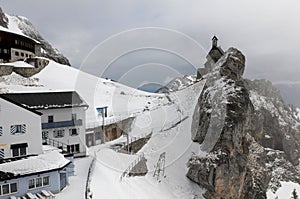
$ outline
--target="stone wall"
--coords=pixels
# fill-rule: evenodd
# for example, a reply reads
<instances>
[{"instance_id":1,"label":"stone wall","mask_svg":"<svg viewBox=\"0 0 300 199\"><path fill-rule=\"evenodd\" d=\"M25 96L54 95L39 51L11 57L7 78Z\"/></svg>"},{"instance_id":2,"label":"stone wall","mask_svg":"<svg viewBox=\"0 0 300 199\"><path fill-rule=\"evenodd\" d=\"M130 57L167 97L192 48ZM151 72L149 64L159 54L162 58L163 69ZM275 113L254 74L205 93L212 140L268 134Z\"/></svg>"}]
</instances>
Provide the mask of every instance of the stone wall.
<instances>
[{"instance_id":1,"label":"stone wall","mask_svg":"<svg viewBox=\"0 0 300 199\"><path fill-rule=\"evenodd\" d=\"M14 67L10 65L0 65L0 76L4 76L9 75L13 72Z\"/></svg>"}]
</instances>

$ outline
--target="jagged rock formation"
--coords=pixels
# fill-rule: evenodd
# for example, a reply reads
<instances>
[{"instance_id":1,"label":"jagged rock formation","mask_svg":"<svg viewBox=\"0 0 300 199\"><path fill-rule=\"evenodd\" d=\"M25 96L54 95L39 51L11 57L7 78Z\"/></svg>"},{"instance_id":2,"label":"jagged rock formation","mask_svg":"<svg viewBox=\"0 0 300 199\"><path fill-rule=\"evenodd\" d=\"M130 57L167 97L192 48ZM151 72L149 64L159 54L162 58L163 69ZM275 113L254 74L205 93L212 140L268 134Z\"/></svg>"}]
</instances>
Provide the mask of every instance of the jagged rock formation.
<instances>
[{"instance_id":1,"label":"jagged rock formation","mask_svg":"<svg viewBox=\"0 0 300 199\"><path fill-rule=\"evenodd\" d=\"M240 51L231 47L220 60L216 64L215 69L205 77L207 80L206 85L201 94L199 100L199 113L194 113L200 115L199 119L196 121L199 125L197 130L191 139L201 144L202 150L208 151L209 155L205 157L193 157L189 163L189 171L187 175L190 179L198 183L207 189L205 197L210 198L255 198L259 193L256 191L249 192L249 187L252 187L253 180L251 172L248 166L248 161L250 141L247 138L247 134L250 128L250 120L253 109L248 92L245 87L242 78L245 65L245 58ZM206 165L206 170L202 170L203 165Z\"/></svg>"},{"instance_id":2,"label":"jagged rock formation","mask_svg":"<svg viewBox=\"0 0 300 199\"><path fill-rule=\"evenodd\" d=\"M52 47L50 43L46 41L34 27L30 21L27 18L18 16L10 16L10 20L6 17L4 12L3 12L0 7L0 26L7 28L8 28L8 22L9 24L11 19L12 20L19 25L18 26L18 27L24 35L25 35L40 42L41 43L41 47L43 51L42 54L43 56L50 59L62 64L69 65L70 65L70 63L68 59L64 56L56 49Z\"/></svg>"},{"instance_id":3,"label":"jagged rock formation","mask_svg":"<svg viewBox=\"0 0 300 199\"><path fill-rule=\"evenodd\" d=\"M242 76L245 68L245 58L241 52L231 47L217 62L211 72L205 75L206 84L200 95L193 117L192 132L192 139L200 144L202 150L208 153L204 156L194 155L188 163L189 170L186 177L207 189L204 198L238 198L243 199L266 198L266 190L271 189L274 193L280 185L280 181L291 181L299 183L300 173L296 166L299 162L299 139L300 123L292 108L285 105L278 90L272 87L270 82L263 80L244 80Z\"/></svg>"},{"instance_id":4,"label":"jagged rock formation","mask_svg":"<svg viewBox=\"0 0 300 199\"><path fill-rule=\"evenodd\" d=\"M7 28L9 27L7 25L8 21L8 20L1 8L0 6L0 26Z\"/></svg>"},{"instance_id":5,"label":"jagged rock formation","mask_svg":"<svg viewBox=\"0 0 300 199\"><path fill-rule=\"evenodd\" d=\"M186 75L182 77L178 77L169 82L168 84L161 88L156 91L156 93L168 93L173 91L177 91L185 88L195 83L196 79L196 76L190 76Z\"/></svg>"}]
</instances>

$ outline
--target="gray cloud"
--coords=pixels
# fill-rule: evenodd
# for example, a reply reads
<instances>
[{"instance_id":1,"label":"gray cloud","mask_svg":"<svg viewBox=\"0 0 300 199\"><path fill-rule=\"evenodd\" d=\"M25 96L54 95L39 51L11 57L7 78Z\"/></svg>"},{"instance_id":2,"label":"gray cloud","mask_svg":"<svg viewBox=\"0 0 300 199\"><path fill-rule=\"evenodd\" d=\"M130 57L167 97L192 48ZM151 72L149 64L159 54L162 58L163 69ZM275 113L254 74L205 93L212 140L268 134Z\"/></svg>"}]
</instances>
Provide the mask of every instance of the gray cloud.
<instances>
[{"instance_id":1,"label":"gray cloud","mask_svg":"<svg viewBox=\"0 0 300 199\"><path fill-rule=\"evenodd\" d=\"M220 38L220 43L224 49L233 46L241 49L247 58L246 76L250 78L267 78L274 82L298 81L300 76L300 59L298 58L300 50L300 42L299 38L300 28L299 22L300 16L300 3L296 0L281 1L275 0L249 0L245 1L231 0L208 1L190 0L179 1L169 0L162 1L158 0L149 1L143 0L115 1L78 0L66 1L55 0L49 1L28 0L24 1L12 0L7 1L1 0L1 6L6 13L24 15L29 18L41 33L47 39L67 56L75 67L79 67L92 49L110 36L129 29L153 26L173 29L184 33L192 37L208 51L210 47L210 39L214 33ZM143 56L139 52L136 57L128 55L128 59L122 58L116 65L130 67L130 62L132 67L150 62L156 62L172 66L181 73L194 73L193 69L180 70L180 63L184 67L184 62L178 62L177 58L171 59L171 55L153 53L147 54L147 50ZM188 49L184 42L180 46L192 55L193 51ZM156 70L152 74L148 70L147 77L155 76ZM111 78L118 78L120 74L115 75L111 71ZM200 54L198 64L200 65L203 58ZM114 48L118 48L121 43L116 43ZM97 72L97 66L94 71L88 72Z\"/></svg>"}]
</instances>

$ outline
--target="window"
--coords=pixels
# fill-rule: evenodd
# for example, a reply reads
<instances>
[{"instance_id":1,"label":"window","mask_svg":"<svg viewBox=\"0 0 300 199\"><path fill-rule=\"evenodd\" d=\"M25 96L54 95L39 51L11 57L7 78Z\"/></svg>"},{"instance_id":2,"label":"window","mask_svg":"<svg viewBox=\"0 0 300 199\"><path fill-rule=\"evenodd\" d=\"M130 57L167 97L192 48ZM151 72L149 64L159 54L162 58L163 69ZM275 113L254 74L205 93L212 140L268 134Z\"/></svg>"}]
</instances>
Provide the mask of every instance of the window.
<instances>
[{"instance_id":1,"label":"window","mask_svg":"<svg viewBox=\"0 0 300 199\"><path fill-rule=\"evenodd\" d=\"M6 185L2 185L2 191L3 195L9 194L9 184L4 184Z\"/></svg>"},{"instance_id":2,"label":"window","mask_svg":"<svg viewBox=\"0 0 300 199\"><path fill-rule=\"evenodd\" d=\"M42 187L43 185L43 183L42 178L36 178L36 188Z\"/></svg>"},{"instance_id":3,"label":"window","mask_svg":"<svg viewBox=\"0 0 300 199\"><path fill-rule=\"evenodd\" d=\"M27 152L26 147L22 147L18 149L20 149L20 156L25 156Z\"/></svg>"},{"instance_id":4,"label":"window","mask_svg":"<svg viewBox=\"0 0 300 199\"><path fill-rule=\"evenodd\" d=\"M14 157L26 156L27 154L27 149L28 145L27 143L23 143L21 144L17 144L11 145L12 155Z\"/></svg>"},{"instance_id":5,"label":"window","mask_svg":"<svg viewBox=\"0 0 300 199\"><path fill-rule=\"evenodd\" d=\"M4 149L0 149L0 160L5 158Z\"/></svg>"},{"instance_id":6,"label":"window","mask_svg":"<svg viewBox=\"0 0 300 199\"><path fill-rule=\"evenodd\" d=\"M32 189L35 188L35 179L30 179L28 182L28 189Z\"/></svg>"},{"instance_id":7,"label":"window","mask_svg":"<svg viewBox=\"0 0 300 199\"><path fill-rule=\"evenodd\" d=\"M96 132L95 135L95 140L100 140L101 138L101 133L100 132Z\"/></svg>"},{"instance_id":8,"label":"window","mask_svg":"<svg viewBox=\"0 0 300 199\"><path fill-rule=\"evenodd\" d=\"M17 183L11 183L10 186L10 193L16 193L17 191Z\"/></svg>"},{"instance_id":9,"label":"window","mask_svg":"<svg viewBox=\"0 0 300 199\"><path fill-rule=\"evenodd\" d=\"M50 184L50 180L49 176L43 176L45 177L41 177L30 179L28 182L28 189L32 189L39 188L47 186L51 185Z\"/></svg>"},{"instance_id":10,"label":"window","mask_svg":"<svg viewBox=\"0 0 300 199\"><path fill-rule=\"evenodd\" d=\"M72 114L72 119L73 121L77 120L77 114Z\"/></svg>"},{"instance_id":11,"label":"window","mask_svg":"<svg viewBox=\"0 0 300 199\"><path fill-rule=\"evenodd\" d=\"M15 56L19 56L19 52L16 51L15 54Z\"/></svg>"},{"instance_id":12,"label":"window","mask_svg":"<svg viewBox=\"0 0 300 199\"><path fill-rule=\"evenodd\" d=\"M13 183L7 183L9 184L0 185L0 196L2 195L6 195L18 192L17 183L15 182Z\"/></svg>"},{"instance_id":13,"label":"window","mask_svg":"<svg viewBox=\"0 0 300 199\"><path fill-rule=\"evenodd\" d=\"M49 115L48 118L48 123L53 123L54 121L54 116L53 115Z\"/></svg>"},{"instance_id":14,"label":"window","mask_svg":"<svg viewBox=\"0 0 300 199\"><path fill-rule=\"evenodd\" d=\"M74 128L70 129L69 130L69 134L70 136L74 136L78 135L78 129Z\"/></svg>"},{"instance_id":15,"label":"window","mask_svg":"<svg viewBox=\"0 0 300 199\"><path fill-rule=\"evenodd\" d=\"M5 54L9 54L9 50L7 49L3 49L3 53Z\"/></svg>"},{"instance_id":16,"label":"window","mask_svg":"<svg viewBox=\"0 0 300 199\"><path fill-rule=\"evenodd\" d=\"M49 176L45 176L47 177L43 177L43 186L48 186L50 184L49 180Z\"/></svg>"},{"instance_id":17,"label":"window","mask_svg":"<svg viewBox=\"0 0 300 199\"><path fill-rule=\"evenodd\" d=\"M80 152L79 148L80 150L79 144L75 144L75 152L78 152L76 153Z\"/></svg>"},{"instance_id":18,"label":"window","mask_svg":"<svg viewBox=\"0 0 300 199\"><path fill-rule=\"evenodd\" d=\"M3 134L3 128L4 127L0 126L0 136L4 135Z\"/></svg>"},{"instance_id":19,"label":"window","mask_svg":"<svg viewBox=\"0 0 300 199\"><path fill-rule=\"evenodd\" d=\"M18 43L18 40L15 40L15 44L18 45L19 41Z\"/></svg>"},{"instance_id":20,"label":"window","mask_svg":"<svg viewBox=\"0 0 300 199\"><path fill-rule=\"evenodd\" d=\"M49 132L47 131L42 131L42 139L45 140L49 138Z\"/></svg>"},{"instance_id":21,"label":"window","mask_svg":"<svg viewBox=\"0 0 300 199\"><path fill-rule=\"evenodd\" d=\"M64 137L64 131L66 130L61 129L63 130L54 130L53 133L53 137L55 138L59 138Z\"/></svg>"},{"instance_id":22,"label":"window","mask_svg":"<svg viewBox=\"0 0 300 199\"><path fill-rule=\"evenodd\" d=\"M24 57L24 53L22 52L21 51L21 56Z\"/></svg>"},{"instance_id":23,"label":"window","mask_svg":"<svg viewBox=\"0 0 300 199\"><path fill-rule=\"evenodd\" d=\"M26 125L24 124L20 124L22 125L12 125L10 131L11 135L18 134L22 134L26 133Z\"/></svg>"},{"instance_id":24,"label":"window","mask_svg":"<svg viewBox=\"0 0 300 199\"><path fill-rule=\"evenodd\" d=\"M79 153L80 151L80 145L79 144L75 144L73 145L68 145L67 147L67 151L70 153Z\"/></svg>"}]
</instances>

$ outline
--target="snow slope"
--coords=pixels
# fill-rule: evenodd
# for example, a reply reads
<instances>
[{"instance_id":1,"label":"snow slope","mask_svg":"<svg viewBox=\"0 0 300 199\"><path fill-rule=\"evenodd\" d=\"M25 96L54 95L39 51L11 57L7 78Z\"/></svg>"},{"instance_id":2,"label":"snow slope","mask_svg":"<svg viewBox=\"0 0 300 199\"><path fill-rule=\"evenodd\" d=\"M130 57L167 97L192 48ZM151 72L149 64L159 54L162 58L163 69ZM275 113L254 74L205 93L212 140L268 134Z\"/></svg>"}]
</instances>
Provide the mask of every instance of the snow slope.
<instances>
[{"instance_id":1,"label":"snow slope","mask_svg":"<svg viewBox=\"0 0 300 199\"><path fill-rule=\"evenodd\" d=\"M204 85L203 81L184 89L170 94L169 97L174 103L159 107L157 109L148 111L141 115L138 115L136 120L139 124L134 126L130 135L138 136L140 131L141 134L153 132L152 137L139 153L144 153L147 160L148 174L144 177L138 177L124 178L120 182L120 177L123 172L137 156L118 153L110 149L102 149L99 151L100 146L95 146L90 150L97 151L97 159L92 177L91 188L93 194L93 198L178 198L192 198L196 195L201 196L204 191L197 185L188 180L186 176L187 170L186 163L193 153L198 154L200 149L198 144L194 144L191 140L191 131L192 115L201 91ZM160 183L153 177L154 168L162 152L166 152L166 178L162 177ZM180 121L179 125L174 125Z\"/></svg>"},{"instance_id":2,"label":"snow slope","mask_svg":"<svg viewBox=\"0 0 300 199\"><path fill-rule=\"evenodd\" d=\"M59 64L50 60L49 65L39 73L30 78L25 78L14 73L8 76L0 77L0 87L2 92L33 92L37 91L41 92L46 91L67 91L74 90L78 92L82 98L86 101L89 106L87 113L87 122L89 126L100 121L97 115L96 107L101 107L108 106L108 116L107 120L117 119L123 119L130 116L142 113L144 109L151 109L161 105L169 103L164 94L154 94L141 91L134 89L118 83L107 80L82 72L77 69L64 65ZM20 61L15 65L20 67ZM25 62L23 66L27 66Z\"/></svg>"}]
</instances>

